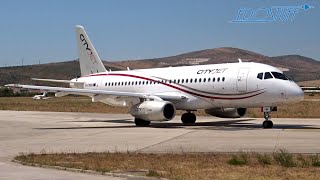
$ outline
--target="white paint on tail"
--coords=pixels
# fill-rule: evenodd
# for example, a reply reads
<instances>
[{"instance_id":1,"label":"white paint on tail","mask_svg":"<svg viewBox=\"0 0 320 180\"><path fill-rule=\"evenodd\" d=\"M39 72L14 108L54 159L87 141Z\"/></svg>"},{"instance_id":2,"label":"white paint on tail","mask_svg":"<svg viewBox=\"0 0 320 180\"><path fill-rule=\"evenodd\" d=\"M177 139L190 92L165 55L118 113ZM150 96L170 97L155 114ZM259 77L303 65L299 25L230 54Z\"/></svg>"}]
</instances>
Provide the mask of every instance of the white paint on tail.
<instances>
[{"instance_id":1,"label":"white paint on tail","mask_svg":"<svg viewBox=\"0 0 320 180\"><path fill-rule=\"evenodd\" d=\"M76 29L76 33L77 43L79 50L79 60L80 64L81 76L85 76L91 74L103 72L107 72L99 56L96 51L87 34L82 26L77 25L75 29Z\"/></svg>"}]
</instances>

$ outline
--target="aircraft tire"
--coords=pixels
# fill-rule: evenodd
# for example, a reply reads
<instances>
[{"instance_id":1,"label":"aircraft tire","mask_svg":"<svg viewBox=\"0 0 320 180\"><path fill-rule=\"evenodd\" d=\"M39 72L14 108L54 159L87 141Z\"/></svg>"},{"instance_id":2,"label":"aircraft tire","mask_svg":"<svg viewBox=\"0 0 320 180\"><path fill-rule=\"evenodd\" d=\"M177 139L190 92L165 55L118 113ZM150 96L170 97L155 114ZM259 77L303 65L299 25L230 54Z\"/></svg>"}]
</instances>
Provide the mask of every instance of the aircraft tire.
<instances>
[{"instance_id":1,"label":"aircraft tire","mask_svg":"<svg viewBox=\"0 0 320 180\"><path fill-rule=\"evenodd\" d=\"M268 129L273 127L273 122L269 120L265 121L264 121L262 125L263 125L263 128Z\"/></svg>"},{"instance_id":2,"label":"aircraft tire","mask_svg":"<svg viewBox=\"0 0 320 180\"><path fill-rule=\"evenodd\" d=\"M148 127L150 125L150 121L146 121L138 118L135 118L134 123L135 121L136 126L141 127Z\"/></svg>"},{"instance_id":3,"label":"aircraft tire","mask_svg":"<svg viewBox=\"0 0 320 180\"><path fill-rule=\"evenodd\" d=\"M185 124L192 124L196 122L196 115L192 113L184 113L181 117L181 121Z\"/></svg>"}]
</instances>

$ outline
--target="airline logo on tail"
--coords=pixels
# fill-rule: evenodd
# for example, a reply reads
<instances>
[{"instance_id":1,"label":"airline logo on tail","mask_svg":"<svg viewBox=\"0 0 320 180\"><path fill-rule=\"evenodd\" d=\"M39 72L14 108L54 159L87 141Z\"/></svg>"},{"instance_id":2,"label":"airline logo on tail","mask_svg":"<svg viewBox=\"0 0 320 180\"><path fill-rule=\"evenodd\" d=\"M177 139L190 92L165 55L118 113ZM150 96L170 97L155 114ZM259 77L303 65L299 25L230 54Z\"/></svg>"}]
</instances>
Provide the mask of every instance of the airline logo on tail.
<instances>
[{"instance_id":1,"label":"airline logo on tail","mask_svg":"<svg viewBox=\"0 0 320 180\"><path fill-rule=\"evenodd\" d=\"M80 34L80 40L84 43L82 44L86 47L85 51L86 49L88 56L89 54L90 59L93 63L97 63L96 59L92 51L89 47L89 44L88 44L86 39L85 38L83 34Z\"/></svg>"}]
</instances>

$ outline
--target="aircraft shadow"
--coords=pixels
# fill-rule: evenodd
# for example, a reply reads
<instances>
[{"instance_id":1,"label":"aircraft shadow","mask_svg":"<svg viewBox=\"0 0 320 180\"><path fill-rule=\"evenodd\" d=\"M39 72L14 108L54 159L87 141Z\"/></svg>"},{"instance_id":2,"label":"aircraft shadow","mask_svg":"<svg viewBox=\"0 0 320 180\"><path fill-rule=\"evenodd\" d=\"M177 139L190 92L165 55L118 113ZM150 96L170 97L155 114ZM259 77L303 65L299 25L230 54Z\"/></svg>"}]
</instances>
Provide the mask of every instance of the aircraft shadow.
<instances>
[{"instance_id":1,"label":"aircraft shadow","mask_svg":"<svg viewBox=\"0 0 320 180\"><path fill-rule=\"evenodd\" d=\"M262 129L262 125L257 123L249 122L256 119L251 119L237 119L222 121L200 122L193 124L187 124L172 122L152 122L148 128L176 128L176 129L180 128L197 129L202 130L200 129L213 130L247 130ZM105 129L128 128L142 128L140 127L136 127L132 119L124 119L102 120L98 120L92 119L94 120L82 121L61 121L64 122L81 122L85 123L96 122L115 123L120 124L125 124L127 125L103 126L82 126L60 127L47 127L35 128L33 129L44 130L75 129ZM311 125L306 125L302 124L298 125L286 124L278 124L274 123L273 129L312 129L319 130L320 127L315 127Z\"/></svg>"},{"instance_id":2,"label":"aircraft shadow","mask_svg":"<svg viewBox=\"0 0 320 180\"><path fill-rule=\"evenodd\" d=\"M130 124L134 121L131 119L119 119L105 120L101 120L91 119L93 120L83 121L78 121L80 120L72 121L60 121L63 122L86 122L84 123L91 122L99 122L114 123L120 123L118 124L127 123L125 124L130 123Z\"/></svg>"}]
</instances>

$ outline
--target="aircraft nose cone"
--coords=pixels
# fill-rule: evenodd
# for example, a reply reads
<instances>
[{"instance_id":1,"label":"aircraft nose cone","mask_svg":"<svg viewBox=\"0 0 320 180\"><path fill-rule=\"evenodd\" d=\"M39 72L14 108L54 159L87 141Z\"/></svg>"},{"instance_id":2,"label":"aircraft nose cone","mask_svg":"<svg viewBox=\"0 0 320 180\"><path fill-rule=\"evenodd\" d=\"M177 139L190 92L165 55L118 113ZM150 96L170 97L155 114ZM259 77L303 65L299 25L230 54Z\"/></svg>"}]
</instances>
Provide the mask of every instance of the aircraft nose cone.
<instances>
[{"instance_id":1,"label":"aircraft nose cone","mask_svg":"<svg viewBox=\"0 0 320 180\"><path fill-rule=\"evenodd\" d=\"M288 96L288 100L293 103L295 103L303 100L304 98L304 93L302 89L297 85L289 91Z\"/></svg>"}]
</instances>

